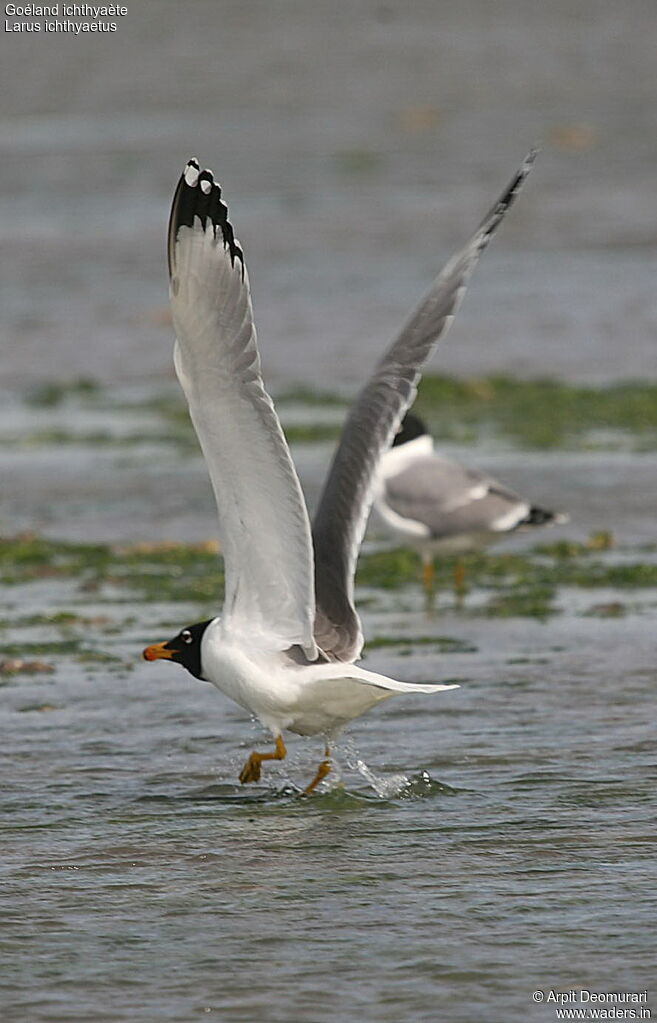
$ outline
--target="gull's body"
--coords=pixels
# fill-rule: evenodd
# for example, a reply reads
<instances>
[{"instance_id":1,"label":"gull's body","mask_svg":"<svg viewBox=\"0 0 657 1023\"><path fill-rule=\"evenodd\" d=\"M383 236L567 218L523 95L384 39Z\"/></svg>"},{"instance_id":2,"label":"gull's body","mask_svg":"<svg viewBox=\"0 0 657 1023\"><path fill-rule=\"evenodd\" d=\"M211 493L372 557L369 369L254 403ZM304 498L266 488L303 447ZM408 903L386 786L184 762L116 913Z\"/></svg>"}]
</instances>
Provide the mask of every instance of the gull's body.
<instances>
[{"instance_id":1,"label":"gull's body","mask_svg":"<svg viewBox=\"0 0 657 1023\"><path fill-rule=\"evenodd\" d=\"M174 195L169 231L170 300L176 336L174 363L205 458L218 509L220 543L225 565L225 598L222 616L186 628L171 641L146 648L146 659L168 658L182 663L197 677L212 683L269 727L276 741L275 753L252 753L239 778L243 781L258 780L261 760L283 758L282 730L323 735L328 739L350 720L398 692L437 692L454 686L398 682L357 666L364 640L352 597L355 565L372 499L376 469L414 395L422 366L452 319L478 258L522 185L534 158L532 154L466 247L450 261L421 305L380 363L352 409L324 489L312 531L297 475L273 404L263 385L244 256L211 173L190 160ZM325 760L307 791L311 791L330 768Z\"/></svg>"},{"instance_id":2,"label":"gull's body","mask_svg":"<svg viewBox=\"0 0 657 1023\"><path fill-rule=\"evenodd\" d=\"M404 545L414 547L420 554L424 563L425 585L429 588L433 583L433 561L437 554L460 555L490 545L519 530L565 523L568 518L564 513L550 511L535 505L492 477L435 453L433 440L418 416L407 414L391 449L381 457L373 504L373 509L380 523ZM456 573L457 589L459 573L457 563Z\"/></svg>"},{"instance_id":3,"label":"gull's body","mask_svg":"<svg viewBox=\"0 0 657 1023\"><path fill-rule=\"evenodd\" d=\"M257 641L248 643L224 627L222 619L217 618L209 625L202 639L201 655L206 677L227 695L246 710L256 715L275 737L285 729L301 735L320 734L330 736L353 719L396 692L433 692L454 686L410 684L396 681L354 665L322 661L308 664L304 658L300 662L286 652L274 651Z\"/></svg>"}]
</instances>

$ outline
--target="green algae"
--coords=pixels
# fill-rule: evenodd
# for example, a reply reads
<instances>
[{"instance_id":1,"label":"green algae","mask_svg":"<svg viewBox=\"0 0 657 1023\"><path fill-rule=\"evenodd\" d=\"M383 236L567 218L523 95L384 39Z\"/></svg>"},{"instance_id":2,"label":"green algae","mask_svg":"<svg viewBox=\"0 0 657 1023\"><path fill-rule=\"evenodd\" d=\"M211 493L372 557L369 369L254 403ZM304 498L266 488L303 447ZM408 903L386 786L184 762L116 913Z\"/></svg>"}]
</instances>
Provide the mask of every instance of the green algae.
<instances>
[{"instance_id":1,"label":"green algae","mask_svg":"<svg viewBox=\"0 0 657 1023\"><path fill-rule=\"evenodd\" d=\"M551 379L523 380L502 376L494 376L478 379L460 379L438 375L426 375L422 380L416 405L417 412L426 418L436 439L466 439L469 434L476 439L493 434L510 440L516 447L542 449L567 448L583 449L613 449L621 444L623 437L639 440L643 451L657 447L657 383L627 381L602 388L568 384ZM604 431L604 436L596 437L595 431Z\"/></svg>"},{"instance_id":2,"label":"green algae","mask_svg":"<svg viewBox=\"0 0 657 1023\"><path fill-rule=\"evenodd\" d=\"M67 655L80 653L81 641L77 639L45 642L27 641L0 644L0 657L41 657L51 655Z\"/></svg>"},{"instance_id":3,"label":"green algae","mask_svg":"<svg viewBox=\"0 0 657 1023\"><path fill-rule=\"evenodd\" d=\"M67 640L45 641L41 642L25 640L24 641L0 644L0 658L19 658L23 659L47 657L73 657L78 663L87 664L120 664L124 667L123 659L119 656L85 646L81 638L72 638Z\"/></svg>"},{"instance_id":4,"label":"green algae","mask_svg":"<svg viewBox=\"0 0 657 1023\"><path fill-rule=\"evenodd\" d=\"M46 580L67 587L65 601L52 613L35 610L12 613L12 605L7 603L0 619L0 655L7 676L53 671L57 664L77 665L91 675L97 670L118 674L135 667L124 652L126 630L130 644L138 649L156 636L174 634L183 620L194 621L216 613L221 607L224 581L222 561L213 542L190 544L169 543L124 545L79 543L28 534L0 539L0 581L9 595L11 586ZM657 561L655 551L638 548L619 550L604 544L557 540L521 553L474 553L464 560L469 595L462 604L452 595L453 558L438 561L441 607L458 610L464 621L480 618L532 618L542 623L561 611L560 594L568 587L605 592L580 614L593 618L619 618L642 607L637 601L630 605L620 594L657 590ZM407 592L421 595L421 563L417 554L406 549L365 551L360 558L357 577L358 606L384 599L384 594ZM467 639L428 632L413 636L385 633L376 635L370 626L365 654L384 649L402 658L422 649L433 655L476 654L478 648ZM157 626L146 621L156 607Z\"/></svg>"},{"instance_id":5,"label":"green algae","mask_svg":"<svg viewBox=\"0 0 657 1023\"><path fill-rule=\"evenodd\" d=\"M629 381L602 387L569 384L552 379L521 380L504 376L465 379L428 373L422 380L415 409L424 418L437 441L470 444L493 440L522 449L618 450L623 449L645 452L657 449L657 383ZM57 426L32 431L20 438L1 438L1 443L37 446L83 444L90 446L134 446L146 443L167 444L185 452L199 449L182 394L172 389L151 397L117 401L94 380L83 378L44 385L26 394L25 403L48 410L72 403L106 411L109 417L129 410L153 418L152 429L117 435L110 429L77 432ZM349 402L339 393L296 386L280 394L277 402L290 443L318 443L337 440L341 428L338 424L298 422L294 407L307 409L343 408L346 416Z\"/></svg>"},{"instance_id":6,"label":"green algae","mask_svg":"<svg viewBox=\"0 0 657 1023\"><path fill-rule=\"evenodd\" d=\"M56 428L31 431L20 436L0 436L0 447L13 449L58 447L125 448L143 447L147 445L166 446L179 449L184 452L200 452L197 440L191 425L181 424L178 430L151 432L147 431L127 433L119 435L108 430L78 431ZM337 440L341 428L328 424L291 424L284 429L289 444L317 444Z\"/></svg>"},{"instance_id":7,"label":"green algae","mask_svg":"<svg viewBox=\"0 0 657 1023\"><path fill-rule=\"evenodd\" d=\"M81 431L78 432L61 428L46 429L31 431L20 436L0 437L0 444L7 448L32 448L77 446L99 448L128 448L153 444L190 448L197 445L192 434L187 440L174 432L136 432L119 435L107 430Z\"/></svg>"},{"instance_id":8,"label":"green algae","mask_svg":"<svg viewBox=\"0 0 657 1023\"><path fill-rule=\"evenodd\" d=\"M30 535L22 535L11 538L0 538L0 582L9 585L27 582L35 579L51 577L84 577L90 575L97 577L107 570L111 556L109 545L99 544L88 544L49 540L42 537Z\"/></svg>"},{"instance_id":9,"label":"green algae","mask_svg":"<svg viewBox=\"0 0 657 1023\"><path fill-rule=\"evenodd\" d=\"M454 637L442 636L424 636L411 637L381 636L368 639L366 643L366 652L383 648L394 648L401 651L418 647L431 647L434 651L442 653L476 653L478 648L468 641Z\"/></svg>"},{"instance_id":10,"label":"green algae","mask_svg":"<svg viewBox=\"0 0 657 1023\"><path fill-rule=\"evenodd\" d=\"M97 591L104 586L128 590L143 601L204 602L210 600L219 603L223 592L223 569L217 554L203 545L172 544L120 547L107 544L90 544L56 541L30 535L0 540L0 583L7 585L19 584L45 578L78 578L82 587L90 591Z\"/></svg>"},{"instance_id":11,"label":"green algae","mask_svg":"<svg viewBox=\"0 0 657 1023\"><path fill-rule=\"evenodd\" d=\"M337 442L342 428L338 425L324 424L285 424L284 431L286 437L289 444L312 444L325 443L329 441Z\"/></svg>"},{"instance_id":12,"label":"green algae","mask_svg":"<svg viewBox=\"0 0 657 1023\"><path fill-rule=\"evenodd\" d=\"M635 590L657 588L657 564L641 561L616 562L612 553L604 555L585 544L561 541L551 545L539 545L527 553L493 554L483 551L460 559L464 567L467 590L490 593L481 611L465 608L468 615L482 613L489 617L533 617L541 621L559 612L557 599L560 588ZM407 550L393 550L361 555L356 581L360 584L388 590L421 585L421 562L417 554ZM442 589L451 592L453 572L457 559L443 558L438 561L438 580Z\"/></svg>"},{"instance_id":13,"label":"green algae","mask_svg":"<svg viewBox=\"0 0 657 1023\"><path fill-rule=\"evenodd\" d=\"M6 584L27 582L34 578L79 576L151 591L166 580L175 588L193 594L198 586L201 590L224 585L221 561L213 543L197 544L174 543L123 545L79 543L53 540L30 534L0 539L0 580ZM537 546L525 553L475 553L463 559L469 587L496 588L540 583L554 585L641 587L657 586L657 563L642 561L614 561L583 543L559 541ZM358 566L358 583L363 586L395 590L419 578L420 558L414 551L400 548L361 554ZM445 557L438 561L440 577L449 578L457 559ZM73 620L75 612L59 612L59 621Z\"/></svg>"},{"instance_id":14,"label":"green algae","mask_svg":"<svg viewBox=\"0 0 657 1023\"><path fill-rule=\"evenodd\" d=\"M101 394L103 389L99 382L92 378L86 377L79 377L66 381L51 381L38 386L30 390L26 396L26 403L34 407L45 408L52 408L60 406L69 398L90 400L95 399Z\"/></svg>"},{"instance_id":15,"label":"green algae","mask_svg":"<svg viewBox=\"0 0 657 1023\"><path fill-rule=\"evenodd\" d=\"M126 628L135 624L135 618L131 615L118 620L105 615L86 615L73 611L63 611L47 614L34 613L4 620L0 618L0 630L12 629L39 628L45 627L57 630L64 636L74 633L75 629L84 628L92 628L106 635L117 634Z\"/></svg>"},{"instance_id":16,"label":"green algae","mask_svg":"<svg viewBox=\"0 0 657 1023\"><path fill-rule=\"evenodd\" d=\"M394 590L410 580L419 579L421 562L418 554L411 550L403 548L399 549L362 553L359 558L357 570L357 581L359 585L387 590Z\"/></svg>"},{"instance_id":17,"label":"green algae","mask_svg":"<svg viewBox=\"0 0 657 1023\"><path fill-rule=\"evenodd\" d=\"M504 376L461 378L436 374L425 374L421 382L415 409L426 420L436 440L463 443L474 443L492 436L526 449L545 449L612 450L629 445L640 452L657 449L657 384L652 382L628 381L602 387L569 384L552 379L521 380ZM281 401L292 400L311 406L346 404L337 394L298 390L282 394Z\"/></svg>"},{"instance_id":18,"label":"green algae","mask_svg":"<svg viewBox=\"0 0 657 1023\"><path fill-rule=\"evenodd\" d=\"M520 587L510 592L500 593L491 598L485 606L484 613L489 617L505 618L514 617L531 617L543 622L559 611L554 602L555 592L554 588L547 585L535 584L537 585Z\"/></svg>"},{"instance_id":19,"label":"green algae","mask_svg":"<svg viewBox=\"0 0 657 1023\"><path fill-rule=\"evenodd\" d=\"M277 406L282 407L289 405L300 405L308 407L335 408L346 408L348 404L343 396L335 392L303 386L296 386L287 389L279 394L276 399Z\"/></svg>"},{"instance_id":20,"label":"green algae","mask_svg":"<svg viewBox=\"0 0 657 1023\"><path fill-rule=\"evenodd\" d=\"M224 584L223 564L214 544L139 544L131 546L56 541L37 536L25 535L0 540L0 583L10 586L46 579L75 581L80 595L93 593L95 604L130 602L188 604L211 612L221 606ZM648 552L606 550L566 540L539 545L524 553L474 553L463 560L467 589L480 595L465 612L496 617L527 616L542 619L558 612L558 593L563 587L624 591L657 589L657 562L650 559ZM363 552L358 563L357 587L389 592L420 587L421 563L417 553L404 549ZM13 625L55 626L64 632L87 626L115 632L121 625L71 609L51 615L33 615ZM451 594L451 582L455 559L445 558L438 560L438 580L443 590ZM426 640L384 639L377 640L381 645L404 643L421 644ZM441 637L426 637L435 645L442 643Z\"/></svg>"}]
</instances>

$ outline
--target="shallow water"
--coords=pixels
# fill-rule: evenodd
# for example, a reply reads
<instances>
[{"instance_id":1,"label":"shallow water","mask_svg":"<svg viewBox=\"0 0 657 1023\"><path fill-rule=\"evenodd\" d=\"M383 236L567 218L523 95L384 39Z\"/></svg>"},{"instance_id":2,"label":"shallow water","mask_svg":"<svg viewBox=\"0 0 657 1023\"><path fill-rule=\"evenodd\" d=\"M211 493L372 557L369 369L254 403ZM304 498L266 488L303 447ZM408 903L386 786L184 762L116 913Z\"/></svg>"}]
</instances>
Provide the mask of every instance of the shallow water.
<instances>
[{"instance_id":1,"label":"shallow water","mask_svg":"<svg viewBox=\"0 0 657 1023\"><path fill-rule=\"evenodd\" d=\"M305 800L289 789L310 775L312 754L295 743L290 764L269 772L267 782L248 793L231 781L254 736L234 715L221 713L212 693L190 688L179 678L150 680L142 669L127 682L71 678L14 694L4 715L10 738L4 753L13 781L3 798L3 890L10 907L4 924L5 1019L190 1019L207 1012L224 1019L441 1018L457 1020L550 1018L529 1001L534 988L581 986L606 990L613 961L613 989L644 989L653 973L654 743L645 683L654 684L654 670L634 671L623 683L590 665L563 671L554 655L547 665L495 674L495 682L475 682L439 702L420 699L387 709L356 727L358 751L377 775L402 774L386 798L346 766L343 787Z\"/></svg>"},{"instance_id":2,"label":"shallow water","mask_svg":"<svg viewBox=\"0 0 657 1023\"><path fill-rule=\"evenodd\" d=\"M458 691L391 701L350 726L336 748L336 771L314 797L298 798L322 754L318 741L290 739L288 758L248 789L236 782L244 758L269 740L239 709L172 666L141 663L140 648L215 609L143 598L81 572L79 577L38 576L0 589L0 662L23 657L41 667L0 673L0 907L0 1017L4 1023L180 1023L207 1018L225 1021L551 1023L555 1007L532 1000L535 989L641 991L654 987L655 851L655 588L559 585L549 616L490 616L490 594L473 587L460 613L446 588L429 617L413 578L388 591L359 588L367 636L401 642L371 649L366 665L408 680L459 680ZM352 394L451 250L465 238L537 137L545 147L525 192L479 269L450 338L432 365L441 372L554 376L591 382L657 375L654 2L639 0L623 11L611 0L529 6L519 3L313 5L296 0L264 5L198 0L184 5L134 1L116 39L2 38L0 148L3 360L0 369L0 531L100 542L204 541L214 534L211 494L198 453L147 435L163 427L143 407L171 387L171 330L166 321L163 238L172 186L186 159L195 152L221 177L250 265L264 364L275 391L303 382ZM546 504L568 510L573 521L557 535L583 542L593 531L611 530L619 545L601 559L653 564L656 454L621 450L521 452L493 438L475 450L448 449ZM24 400L35 384L98 380L99 401L68 399L44 409ZM332 445L294 446L310 504L316 499ZM335 421L335 412L316 407L287 414ZM526 550L534 541L526 536L507 549Z\"/></svg>"},{"instance_id":3,"label":"shallow water","mask_svg":"<svg viewBox=\"0 0 657 1023\"><path fill-rule=\"evenodd\" d=\"M322 753L319 741L290 738L288 760L268 766L259 785L241 788L236 776L249 751L270 742L241 710L176 667L141 663L139 650L202 614L195 606L139 601L112 585L46 578L2 588L3 638L31 650L30 643L77 638L82 655L46 656L55 671L2 677L2 790L3 1007L5 1020L186 1020L206 1015L228 1020L437 1019L547 1020L554 1011L531 1001L534 989L645 990L654 973L654 791L657 769L654 729L654 644L650 627L657 590L559 589L557 613L544 621L525 617L489 618L475 588L459 614L447 589L440 592L437 613L428 614L412 577L395 591L360 590L368 638L397 637L398 647L373 649L365 664L408 680L458 680L460 690L391 701L351 726L336 747L336 770L312 798L299 798ZM30 617L58 609L80 616L68 625L30 624ZM604 556L615 561L637 560L641 548L634 544ZM608 602L623 600L621 616L605 617Z\"/></svg>"}]
</instances>

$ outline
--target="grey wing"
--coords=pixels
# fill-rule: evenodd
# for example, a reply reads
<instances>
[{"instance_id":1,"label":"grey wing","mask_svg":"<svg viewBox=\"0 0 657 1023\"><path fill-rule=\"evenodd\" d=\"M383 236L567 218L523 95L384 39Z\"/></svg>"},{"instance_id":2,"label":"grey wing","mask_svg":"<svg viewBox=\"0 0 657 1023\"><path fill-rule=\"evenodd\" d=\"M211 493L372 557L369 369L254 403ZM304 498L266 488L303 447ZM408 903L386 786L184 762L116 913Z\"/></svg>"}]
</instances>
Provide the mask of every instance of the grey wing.
<instances>
[{"instance_id":1,"label":"grey wing","mask_svg":"<svg viewBox=\"0 0 657 1023\"><path fill-rule=\"evenodd\" d=\"M173 201L169 234L170 298L176 337L175 368L189 405L190 415L204 455L217 504L219 534L225 566L226 594L223 619L234 630L244 633L249 643L283 650L298 643L312 659L316 654L313 632L315 614L312 545L310 525L302 492L276 412L262 381L246 267L217 184L209 171L200 171L196 161L190 162L181 178Z\"/></svg>"},{"instance_id":2,"label":"grey wing","mask_svg":"<svg viewBox=\"0 0 657 1023\"><path fill-rule=\"evenodd\" d=\"M351 409L323 491L313 525L315 557L315 588L317 608L315 638L321 649L334 660L349 661L359 657L363 641L361 626L353 601L354 576L357 559L372 501L375 476L381 455L388 449L406 411L414 400L422 367L451 324L479 258L519 192L534 162L536 151L532 149L519 170L465 247L449 260L432 287L381 360Z\"/></svg>"},{"instance_id":3,"label":"grey wing","mask_svg":"<svg viewBox=\"0 0 657 1023\"><path fill-rule=\"evenodd\" d=\"M508 531L525 519L529 511L529 503L488 476L444 459L429 456L425 458L419 458L407 468L385 480L384 493L386 503L396 515L425 527L427 537L441 539L463 535Z\"/></svg>"},{"instance_id":4,"label":"grey wing","mask_svg":"<svg viewBox=\"0 0 657 1023\"><path fill-rule=\"evenodd\" d=\"M490 480L479 472L468 469L460 464L436 455L417 456L408 466L392 474L386 474L384 482L384 498L397 513L420 522L425 522L427 510L432 509L435 515L442 516L484 497L489 491ZM382 468L386 467L386 454L382 458Z\"/></svg>"}]
</instances>

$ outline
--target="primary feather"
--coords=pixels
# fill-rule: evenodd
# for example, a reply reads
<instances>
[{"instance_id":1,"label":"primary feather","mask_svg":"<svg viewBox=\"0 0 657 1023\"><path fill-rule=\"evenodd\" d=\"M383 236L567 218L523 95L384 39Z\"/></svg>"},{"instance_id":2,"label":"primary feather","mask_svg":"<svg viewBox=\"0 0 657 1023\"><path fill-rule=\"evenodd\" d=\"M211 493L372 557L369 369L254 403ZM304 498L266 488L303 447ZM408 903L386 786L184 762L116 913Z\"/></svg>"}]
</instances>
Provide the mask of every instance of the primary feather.
<instances>
[{"instance_id":1,"label":"primary feather","mask_svg":"<svg viewBox=\"0 0 657 1023\"><path fill-rule=\"evenodd\" d=\"M363 643L363 634L354 603L354 578L357 559L373 498L376 475L381 457L390 446L405 413L414 400L422 368L438 342L450 326L478 260L519 192L534 162L536 151L532 150L502 194L463 249L450 259L425 297L381 360L351 409L323 491L313 525L317 611L315 634L319 646L332 660L351 661L359 657Z\"/></svg>"},{"instance_id":2,"label":"primary feather","mask_svg":"<svg viewBox=\"0 0 657 1023\"><path fill-rule=\"evenodd\" d=\"M169 230L170 298L176 336L175 365L208 468L218 510L220 540L225 566L225 595L224 618L234 632L242 631L277 650L300 644L310 658L317 655L313 634L315 612L312 545L309 521L301 488L280 423L262 379L247 272L242 251L234 236L220 190L209 171L200 171L197 163L190 160L175 193Z\"/></svg>"}]
</instances>

